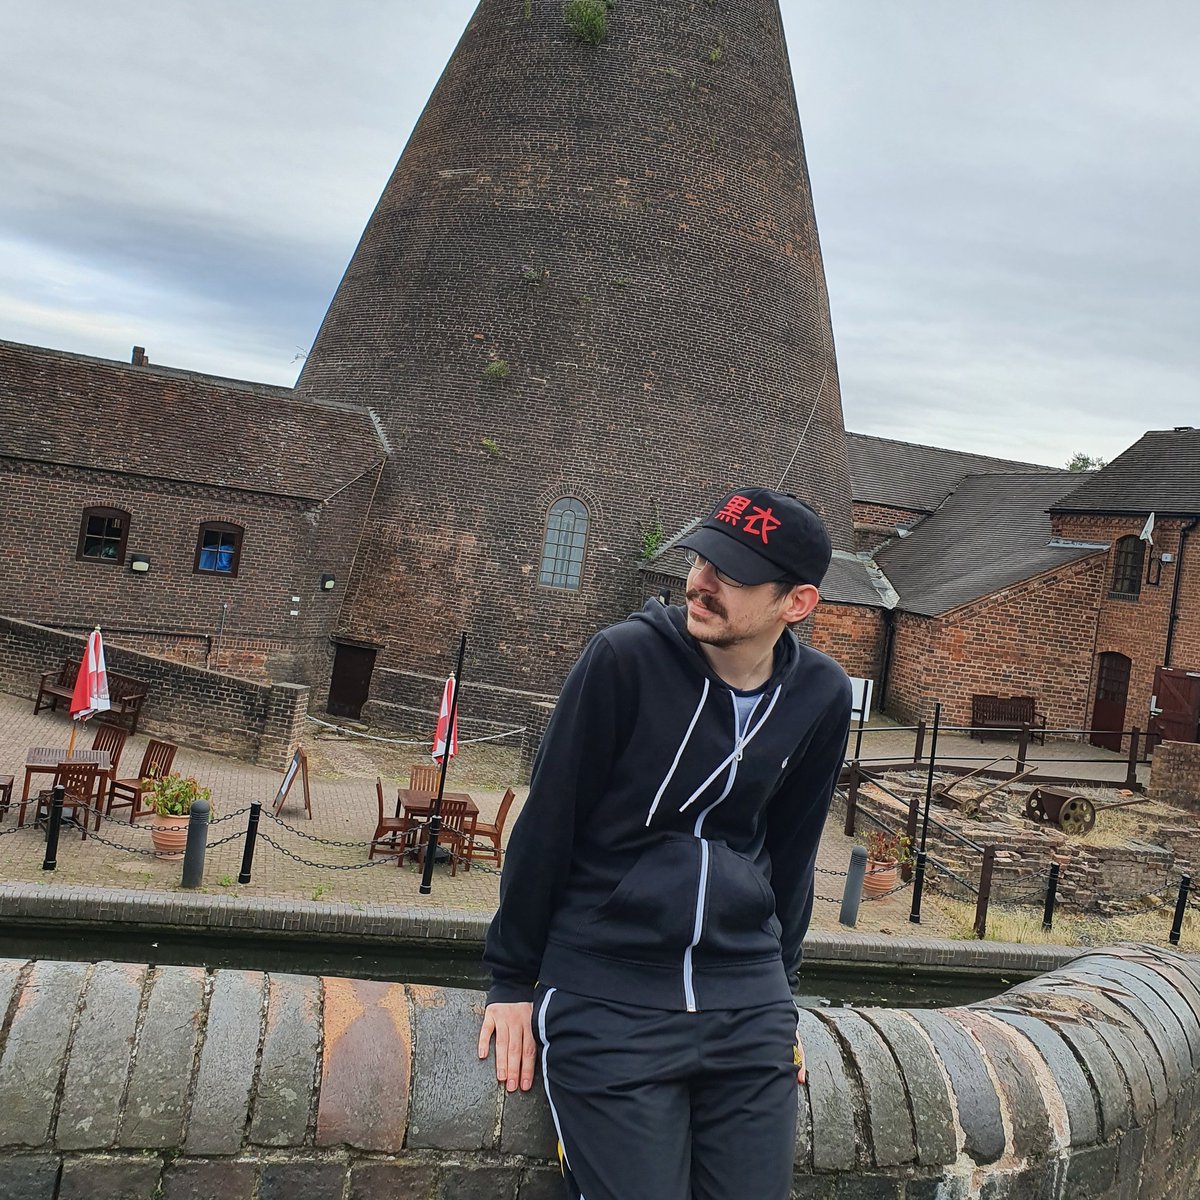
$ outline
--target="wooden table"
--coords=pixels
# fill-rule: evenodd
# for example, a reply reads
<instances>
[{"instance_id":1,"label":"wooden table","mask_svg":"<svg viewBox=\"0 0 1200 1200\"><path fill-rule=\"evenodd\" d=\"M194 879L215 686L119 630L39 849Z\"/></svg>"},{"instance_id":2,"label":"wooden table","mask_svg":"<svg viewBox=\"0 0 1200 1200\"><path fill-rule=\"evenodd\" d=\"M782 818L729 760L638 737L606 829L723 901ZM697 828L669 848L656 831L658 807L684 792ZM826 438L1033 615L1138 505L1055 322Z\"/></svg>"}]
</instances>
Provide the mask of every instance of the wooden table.
<instances>
[{"instance_id":1,"label":"wooden table","mask_svg":"<svg viewBox=\"0 0 1200 1200\"><path fill-rule=\"evenodd\" d=\"M427 792L406 788L399 788L397 795L396 817L400 817L402 807L404 815L417 820L428 820L432 815L432 810L436 797ZM465 801L466 805L463 834L469 843L474 843L479 810L472 797L467 793L445 792L442 797L443 801ZM425 845L418 845L419 858L423 861ZM464 864L469 870L470 860L468 855Z\"/></svg>"},{"instance_id":2,"label":"wooden table","mask_svg":"<svg viewBox=\"0 0 1200 1200\"><path fill-rule=\"evenodd\" d=\"M395 815L399 817L403 807L404 814L419 819L429 819L432 813L432 807L436 797L426 792L407 788L398 789L396 810ZM443 800L465 801L467 819L471 822L477 821L479 810L472 797L465 793L448 792L443 794Z\"/></svg>"},{"instance_id":3,"label":"wooden table","mask_svg":"<svg viewBox=\"0 0 1200 1200\"><path fill-rule=\"evenodd\" d=\"M98 764L100 768L98 775L101 787L100 798L102 798L105 782L110 782L115 772L108 752L84 749L77 749L68 756L66 749L61 747L34 746L28 749L25 761L25 774L21 800L20 819L24 814L24 807L28 803L32 775L40 773L53 775L60 764L68 762Z\"/></svg>"}]
</instances>

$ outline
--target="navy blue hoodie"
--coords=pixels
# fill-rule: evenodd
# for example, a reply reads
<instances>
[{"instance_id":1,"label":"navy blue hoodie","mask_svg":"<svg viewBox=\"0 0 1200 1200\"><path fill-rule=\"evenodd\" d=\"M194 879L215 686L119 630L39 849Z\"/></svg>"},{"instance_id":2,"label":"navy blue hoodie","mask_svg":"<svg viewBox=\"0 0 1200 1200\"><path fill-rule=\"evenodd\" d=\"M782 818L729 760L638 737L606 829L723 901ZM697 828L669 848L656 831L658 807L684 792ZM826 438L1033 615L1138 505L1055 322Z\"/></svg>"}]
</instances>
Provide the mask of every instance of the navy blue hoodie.
<instances>
[{"instance_id":1,"label":"navy blue hoodie","mask_svg":"<svg viewBox=\"0 0 1200 1200\"><path fill-rule=\"evenodd\" d=\"M815 858L829 802L843 758L851 707L850 683L839 665L785 632L776 645L774 668L739 736L733 690L714 673L688 633L683 609L650 602L641 612L593 637L565 682L535 763L529 796L513 830L505 858L498 910L489 930L484 957L493 977L488 1003L533 1000L535 982L588 996L670 1010L749 1007L789 998L812 905Z\"/></svg>"}]
</instances>

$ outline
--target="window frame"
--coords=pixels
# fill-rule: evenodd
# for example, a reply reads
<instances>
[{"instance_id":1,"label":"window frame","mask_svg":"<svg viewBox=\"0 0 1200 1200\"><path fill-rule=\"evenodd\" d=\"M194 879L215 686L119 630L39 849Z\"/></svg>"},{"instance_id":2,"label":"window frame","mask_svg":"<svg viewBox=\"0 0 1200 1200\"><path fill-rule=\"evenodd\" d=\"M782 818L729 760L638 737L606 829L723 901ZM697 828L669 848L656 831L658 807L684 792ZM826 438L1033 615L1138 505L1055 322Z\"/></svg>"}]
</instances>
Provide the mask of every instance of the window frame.
<instances>
[{"instance_id":1,"label":"window frame","mask_svg":"<svg viewBox=\"0 0 1200 1200\"><path fill-rule=\"evenodd\" d=\"M122 566L125 562L130 523L130 515L129 511L110 506L87 506L82 510L77 544L76 561L108 566ZM85 554L85 548L88 537L88 523L93 517L121 518L121 535L117 545L117 555L112 558Z\"/></svg>"},{"instance_id":2,"label":"window frame","mask_svg":"<svg viewBox=\"0 0 1200 1200\"><path fill-rule=\"evenodd\" d=\"M1137 535L1129 535L1119 538L1114 545L1114 562L1109 591L1110 598L1134 601L1139 599L1142 586L1142 576L1145 563L1145 542Z\"/></svg>"},{"instance_id":3,"label":"window frame","mask_svg":"<svg viewBox=\"0 0 1200 1200\"><path fill-rule=\"evenodd\" d=\"M581 590L590 534L591 514L587 504L578 496L567 494L558 497L549 506L547 510L539 559L538 586L547 590L570 594L578 594ZM558 513L558 520L569 510L577 523L582 517L583 526L582 539L578 546L567 545L568 552L573 549L578 549L577 569L574 573L575 582L546 582L547 569L546 564L548 552L551 548L551 533L561 533L561 524L552 528L552 523L556 518L556 509L567 504L577 507ZM576 564L569 552L565 559L555 552L549 573L552 579L556 576L572 577L572 571L560 569L564 561L568 567ZM553 547L555 551L560 550L566 543L556 540ZM575 533L573 529L570 536L573 540Z\"/></svg>"},{"instance_id":4,"label":"window frame","mask_svg":"<svg viewBox=\"0 0 1200 1200\"><path fill-rule=\"evenodd\" d=\"M240 563L244 540L245 527L230 522L218 521L209 521L200 523L197 535L193 566L193 573L209 577L224 578L236 578L240 571ZM231 569L227 571L201 567L201 558L205 549L204 538L207 533L232 534L234 538Z\"/></svg>"}]
</instances>

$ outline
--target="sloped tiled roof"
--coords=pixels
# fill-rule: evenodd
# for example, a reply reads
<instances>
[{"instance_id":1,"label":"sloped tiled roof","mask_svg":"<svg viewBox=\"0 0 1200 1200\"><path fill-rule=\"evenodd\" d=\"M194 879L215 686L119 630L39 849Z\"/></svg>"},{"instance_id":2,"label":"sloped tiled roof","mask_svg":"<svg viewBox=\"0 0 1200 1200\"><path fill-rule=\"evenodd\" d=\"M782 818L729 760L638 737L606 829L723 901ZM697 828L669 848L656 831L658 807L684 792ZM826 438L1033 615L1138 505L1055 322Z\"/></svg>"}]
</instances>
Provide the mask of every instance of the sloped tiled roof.
<instances>
[{"instance_id":1,"label":"sloped tiled roof","mask_svg":"<svg viewBox=\"0 0 1200 1200\"><path fill-rule=\"evenodd\" d=\"M325 499L386 456L370 416L357 407L299 402L290 388L251 383L154 366L137 366L0 340L0 456L113 471L313 499Z\"/></svg>"},{"instance_id":2,"label":"sloped tiled roof","mask_svg":"<svg viewBox=\"0 0 1200 1200\"><path fill-rule=\"evenodd\" d=\"M889 543L874 558L900 596L899 610L925 615L938 615L1047 570L1098 552L1095 547L1050 546L1051 530L1047 509L1062 497L1064 489L1089 480L1088 474L1032 473L971 475L963 480L948 499L907 538Z\"/></svg>"},{"instance_id":3,"label":"sloped tiled roof","mask_svg":"<svg viewBox=\"0 0 1200 1200\"><path fill-rule=\"evenodd\" d=\"M1200 514L1200 428L1148 431L1136 443L1074 491L1053 505L1054 511L1147 514L1153 511L1159 516Z\"/></svg>"},{"instance_id":4,"label":"sloped tiled roof","mask_svg":"<svg viewBox=\"0 0 1200 1200\"><path fill-rule=\"evenodd\" d=\"M853 501L930 512L938 507L965 476L972 474L1021 471L1063 474L1060 469L878 437L847 432L846 441L849 458Z\"/></svg>"}]
</instances>

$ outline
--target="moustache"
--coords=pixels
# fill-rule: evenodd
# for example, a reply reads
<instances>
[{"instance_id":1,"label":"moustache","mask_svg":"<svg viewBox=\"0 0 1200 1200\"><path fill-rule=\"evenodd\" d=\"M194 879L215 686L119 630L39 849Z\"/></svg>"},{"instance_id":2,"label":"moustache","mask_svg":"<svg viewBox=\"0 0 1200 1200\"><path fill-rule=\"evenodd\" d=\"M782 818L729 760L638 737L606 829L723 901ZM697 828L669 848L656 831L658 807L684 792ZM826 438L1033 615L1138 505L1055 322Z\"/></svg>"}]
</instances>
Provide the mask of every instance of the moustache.
<instances>
[{"instance_id":1,"label":"moustache","mask_svg":"<svg viewBox=\"0 0 1200 1200\"><path fill-rule=\"evenodd\" d=\"M710 594L694 589L688 589L685 594L687 600L707 609L715 615L723 618L728 616L717 598Z\"/></svg>"}]
</instances>

